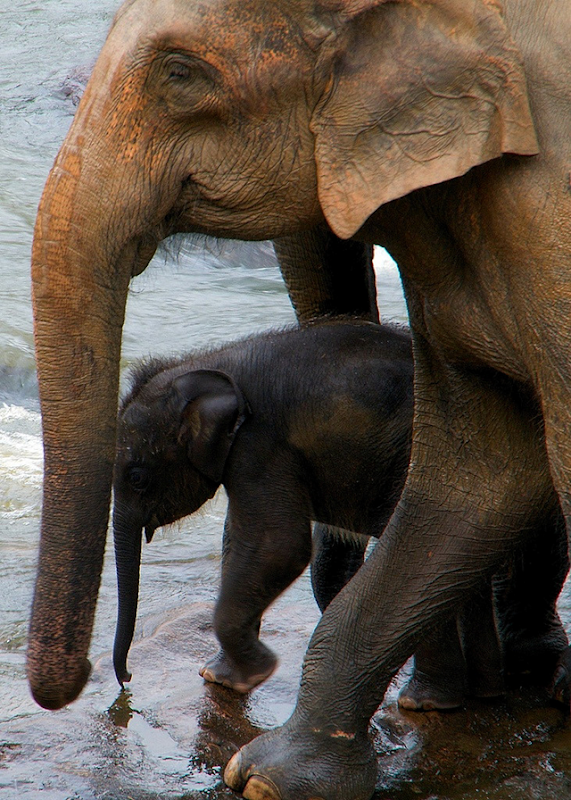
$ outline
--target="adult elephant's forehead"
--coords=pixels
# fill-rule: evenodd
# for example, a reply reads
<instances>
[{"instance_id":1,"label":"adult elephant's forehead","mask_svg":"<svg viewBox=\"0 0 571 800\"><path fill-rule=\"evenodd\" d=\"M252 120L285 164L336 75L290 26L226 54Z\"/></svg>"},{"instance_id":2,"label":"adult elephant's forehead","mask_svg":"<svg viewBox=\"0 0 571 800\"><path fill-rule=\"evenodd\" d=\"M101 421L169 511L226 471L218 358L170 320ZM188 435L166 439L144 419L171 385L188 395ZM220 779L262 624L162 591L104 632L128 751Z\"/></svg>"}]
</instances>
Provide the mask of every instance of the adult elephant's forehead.
<instances>
[{"instance_id":1,"label":"adult elephant's forehead","mask_svg":"<svg viewBox=\"0 0 571 800\"><path fill-rule=\"evenodd\" d=\"M301 97L305 104L309 85L318 94L323 88L315 79L316 46L327 34L306 8L306 1L261 3L257 0L142 0L130 0L118 13L99 60L106 63L101 83L123 74L124 65L131 74L134 67L148 63L155 53L172 53L199 59L217 72L217 80L235 101L255 108L257 113L270 111L270 106L276 105L280 108L293 97ZM141 80L145 70L134 70Z\"/></svg>"},{"instance_id":2,"label":"adult elephant's forehead","mask_svg":"<svg viewBox=\"0 0 571 800\"><path fill-rule=\"evenodd\" d=\"M265 52L284 55L290 59L298 53L305 26L313 27L305 0L288 3L277 2L261 3L256 0L161 0L129 0L118 10L109 38L120 36L125 46L142 37L147 38L157 44L190 50L203 57L221 55L230 60L263 56Z\"/></svg>"}]
</instances>

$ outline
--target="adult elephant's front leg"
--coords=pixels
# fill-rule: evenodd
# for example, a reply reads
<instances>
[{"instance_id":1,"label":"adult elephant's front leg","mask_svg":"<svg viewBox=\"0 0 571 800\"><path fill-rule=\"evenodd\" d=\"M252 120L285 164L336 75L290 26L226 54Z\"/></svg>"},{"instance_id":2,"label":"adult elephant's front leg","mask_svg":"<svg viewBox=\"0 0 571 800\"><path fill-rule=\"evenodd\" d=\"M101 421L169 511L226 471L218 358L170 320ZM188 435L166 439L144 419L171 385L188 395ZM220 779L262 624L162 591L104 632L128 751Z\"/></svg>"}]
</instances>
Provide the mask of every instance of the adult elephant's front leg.
<instances>
[{"instance_id":1,"label":"adult elephant's front leg","mask_svg":"<svg viewBox=\"0 0 571 800\"><path fill-rule=\"evenodd\" d=\"M376 284L373 266L373 249L371 245L356 241L339 239L329 228L323 226L283 237L274 241L274 247L289 296L299 321L303 322L320 317L341 315L360 316L379 322L376 296Z\"/></svg>"},{"instance_id":2,"label":"adult elephant's front leg","mask_svg":"<svg viewBox=\"0 0 571 800\"><path fill-rule=\"evenodd\" d=\"M423 638L453 615L535 523L534 515L555 502L536 406L526 390L507 382L501 375L456 370L435 360L425 342L416 342L416 404L411 467L403 495L385 533L367 561L326 610L314 634L306 657L297 706L287 724L253 741L231 760L224 776L228 784L248 798L264 797L285 800L364 800L374 792L376 767L367 724L381 701L389 681Z\"/></svg>"},{"instance_id":3,"label":"adult elephant's front leg","mask_svg":"<svg viewBox=\"0 0 571 800\"><path fill-rule=\"evenodd\" d=\"M301 323L322 317L347 316L363 317L379 323L372 245L357 241L339 239L327 226L324 225L282 237L274 241L274 247L288 292L297 317ZM312 564L312 582L316 601L322 611L362 564L366 545L366 538L360 541L338 535L335 528L316 522L314 538L315 555Z\"/></svg>"}]
</instances>

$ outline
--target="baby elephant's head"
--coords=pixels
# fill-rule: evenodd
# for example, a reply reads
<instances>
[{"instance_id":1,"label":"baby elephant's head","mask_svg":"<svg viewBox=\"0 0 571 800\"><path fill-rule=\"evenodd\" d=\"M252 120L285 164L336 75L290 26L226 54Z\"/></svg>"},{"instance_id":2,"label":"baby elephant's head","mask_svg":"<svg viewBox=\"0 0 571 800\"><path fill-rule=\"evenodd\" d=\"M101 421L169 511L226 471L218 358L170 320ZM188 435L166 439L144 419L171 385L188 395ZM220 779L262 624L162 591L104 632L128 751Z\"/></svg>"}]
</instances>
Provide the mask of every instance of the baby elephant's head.
<instances>
[{"instance_id":1,"label":"baby elephant's head","mask_svg":"<svg viewBox=\"0 0 571 800\"><path fill-rule=\"evenodd\" d=\"M137 378L119 413L114 482L113 522L119 595L119 612L114 654L115 670L120 683L131 678L126 668L126 659L134 629L137 604L142 531L149 542L156 528L173 522L194 512L215 493L223 478L224 470L236 432L246 417L247 405L242 393L229 375L215 370L189 370L179 366L156 372L147 379Z\"/></svg>"}]
</instances>

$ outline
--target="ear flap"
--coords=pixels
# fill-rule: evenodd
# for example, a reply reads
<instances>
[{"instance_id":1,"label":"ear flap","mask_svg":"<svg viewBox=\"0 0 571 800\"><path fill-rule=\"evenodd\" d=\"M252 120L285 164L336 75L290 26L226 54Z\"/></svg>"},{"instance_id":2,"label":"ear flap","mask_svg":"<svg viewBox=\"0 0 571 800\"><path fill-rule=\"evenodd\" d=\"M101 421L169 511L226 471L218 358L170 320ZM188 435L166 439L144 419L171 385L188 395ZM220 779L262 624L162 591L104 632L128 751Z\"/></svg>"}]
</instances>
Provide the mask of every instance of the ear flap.
<instances>
[{"instance_id":1,"label":"ear flap","mask_svg":"<svg viewBox=\"0 0 571 800\"><path fill-rule=\"evenodd\" d=\"M368 0L326 0L337 7L337 35L332 38L333 53L323 52L323 59L332 59L330 89L317 107L311 125L315 135L319 198L325 215L333 231L342 238L350 238L379 206L420 188L460 176L473 167L507 152L528 156L538 152L520 55L507 31L496 0L394 0L388 3Z\"/></svg>"},{"instance_id":2,"label":"ear flap","mask_svg":"<svg viewBox=\"0 0 571 800\"><path fill-rule=\"evenodd\" d=\"M173 389L181 401L181 425L178 438L179 443L186 442L190 461L197 470L216 483L221 483L225 465L236 433L248 413L247 404L240 390L231 377L222 372L211 370L195 370L179 376L173 383Z\"/></svg>"}]
</instances>

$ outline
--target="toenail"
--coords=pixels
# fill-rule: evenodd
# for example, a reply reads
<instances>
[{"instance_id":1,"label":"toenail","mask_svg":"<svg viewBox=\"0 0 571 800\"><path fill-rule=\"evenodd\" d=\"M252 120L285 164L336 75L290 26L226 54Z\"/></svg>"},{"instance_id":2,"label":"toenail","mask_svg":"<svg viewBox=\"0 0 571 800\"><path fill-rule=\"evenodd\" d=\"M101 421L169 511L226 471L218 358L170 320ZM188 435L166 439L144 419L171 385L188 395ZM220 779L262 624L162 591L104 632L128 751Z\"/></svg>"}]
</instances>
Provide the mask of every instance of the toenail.
<instances>
[{"instance_id":1,"label":"toenail","mask_svg":"<svg viewBox=\"0 0 571 800\"><path fill-rule=\"evenodd\" d=\"M281 800L281 793L275 783L270 779L265 776L257 774L252 774L249 778L243 791L243 797L247 800Z\"/></svg>"},{"instance_id":2,"label":"toenail","mask_svg":"<svg viewBox=\"0 0 571 800\"><path fill-rule=\"evenodd\" d=\"M223 778L225 783L231 788L236 791L240 791L244 784L241 774L242 758L240 751L234 754L226 766Z\"/></svg>"}]
</instances>

